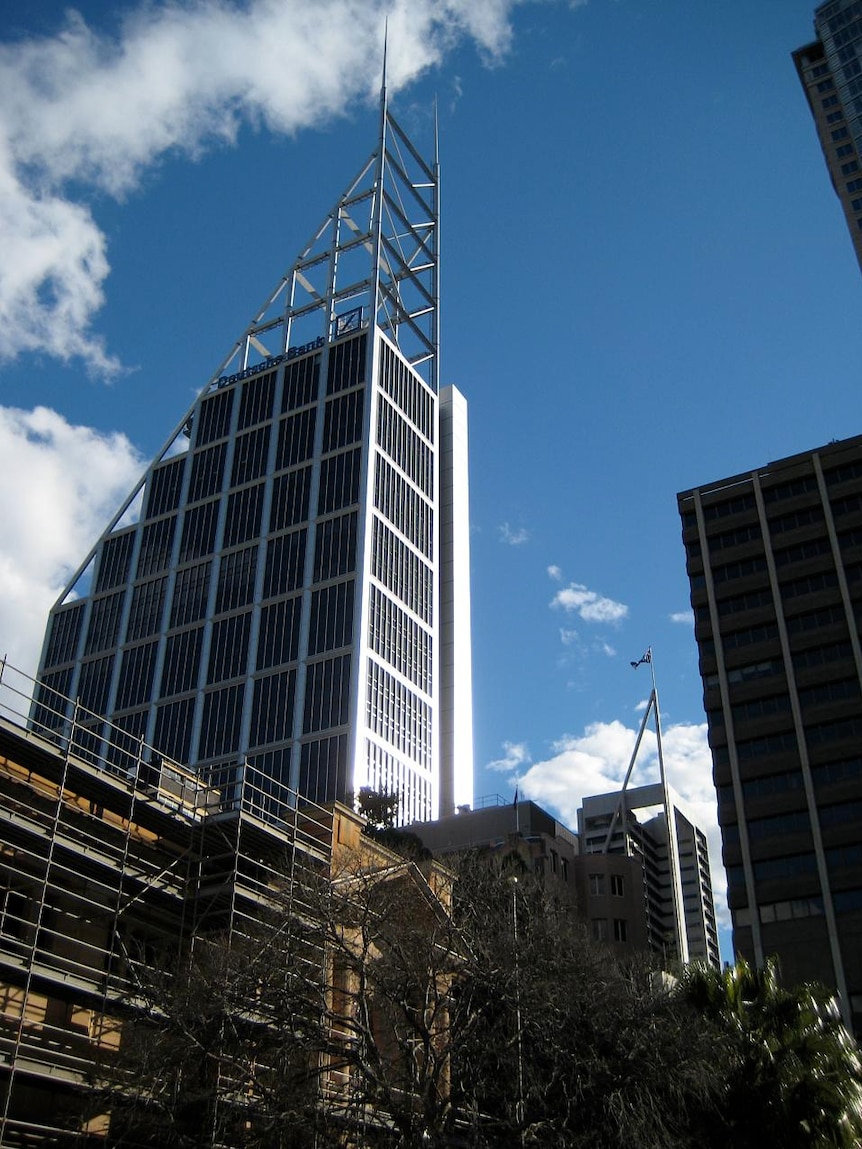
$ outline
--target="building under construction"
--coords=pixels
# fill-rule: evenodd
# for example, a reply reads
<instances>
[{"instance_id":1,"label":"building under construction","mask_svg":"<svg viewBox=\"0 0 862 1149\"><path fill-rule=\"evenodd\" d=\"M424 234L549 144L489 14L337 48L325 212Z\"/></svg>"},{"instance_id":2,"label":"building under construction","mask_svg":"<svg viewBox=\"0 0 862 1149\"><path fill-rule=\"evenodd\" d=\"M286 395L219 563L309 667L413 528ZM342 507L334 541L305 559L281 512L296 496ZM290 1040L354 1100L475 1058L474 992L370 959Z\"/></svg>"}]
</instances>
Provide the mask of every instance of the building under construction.
<instances>
[{"instance_id":1,"label":"building under construction","mask_svg":"<svg viewBox=\"0 0 862 1149\"><path fill-rule=\"evenodd\" d=\"M199 938L249 936L286 891L299 900L311 874L330 875L339 848L358 842L362 819L337 803L325 808L302 800L250 769L231 772L229 784L206 783L142 743L120 754L114 744L109 760L93 752L90 736L93 715L79 710L59 732L55 718L68 704L43 689L31 714L32 680L0 663L0 1072L2 1079L1 1145L100 1144L109 1132L109 1114L92 1112L94 1067L119 1047L124 1016L140 980L171 955L186 952Z\"/></svg>"}]
</instances>

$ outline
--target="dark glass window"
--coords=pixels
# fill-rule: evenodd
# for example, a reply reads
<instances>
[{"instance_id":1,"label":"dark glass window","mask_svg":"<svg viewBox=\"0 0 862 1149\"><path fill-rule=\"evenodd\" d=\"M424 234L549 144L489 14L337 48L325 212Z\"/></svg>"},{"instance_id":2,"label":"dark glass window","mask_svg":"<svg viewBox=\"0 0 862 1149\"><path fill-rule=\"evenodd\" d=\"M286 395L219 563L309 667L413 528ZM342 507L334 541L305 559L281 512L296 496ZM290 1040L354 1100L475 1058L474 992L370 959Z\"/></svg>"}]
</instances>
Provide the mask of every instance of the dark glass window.
<instances>
[{"instance_id":1,"label":"dark glass window","mask_svg":"<svg viewBox=\"0 0 862 1149\"><path fill-rule=\"evenodd\" d=\"M79 601L71 605L57 610L52 614L50 634L45 659L45 666L50 667L73 660L76 656L84 612L84 601Z\"/></svg>"},{"instance_id":2,"label":"dark glass window","mask_svg":"<svg viewBox=\"0 0 862 1149\"><path fill-rule=\"evenodd\" d=\"M342 725L347 721L349 705L350 655L345 655L309 665L307 671L303 727L303 732L308 733Z\"/></svg>"},{"instance_id":3,"label":"dark glass window","mask_svg":"<svg viewBox=\"0 0 862 1149\"><path fill-rule=\"evenodd\" d=\"M313 582L325 581L355 571L356 552L357 512L352 512L346 515L319 523L316 530L316 535Z\"/></svg>"},{"instance_id":4,"label":"dark glass window","mask_svg":"<svg viewBox=\"0 0 862 1149\"><path fill-rule=\"evenodd\" d=\"M156 634L160 630L167 582L167 578L163 577L138 585L134 587L126 637L126 641L130 642Z\"/></svg>"},{"instance_id":5,"label":"dark glass window","mask_svg":"<svg viewBox=\"0 0 862 1149\"><path fill-rule=\"evenodd\" d=\"M196 502L213 496L221 491L226 451L226 443L221 443L193 454L189 493L189 502Z\"/></svg>"},{"instance_id":6,"label":"dark glass window","mask_svg":"<svg viewBox=\"0 0 862 1149\"><path fill-rule=\"evenodd\" d=\"M180 626L200 620L206 613L210 578L211 562L207 561L196 566L177 571L170 617L170 627Z\"/></svg>"},{"instance_id":7,"label":"dark glass window","mask_svg":"<svg viewBox=\"0 0 862 1149\"><path fill-rule=\"evenodd\" d=\"M116 708L123 709L140 705L151 700L156 655L158 646L157 642L150 642L127 650L123 652L116 702Z\"/></svg>"},{"instance_id":8,"label":"dark glass window","mask_svg":"<svg viewBox=\"0 0 862 1149\"><path fill-rule=\"evenodd\" d=\"M204 701L199 757L204 759L238 752L242 710L243 695L245 688L243 683L214 691L206 695Z\"/></svg>"},{"instance_id":9,"label":"dark glass window","mask_svg":"<svg viewBox=\"0 0 862 1149\"><path fill-rule=\"evenodd\" d=\"M250 604L253 599L257 557L257 546L253 545L242 550L222 556L219 569L216 602L216 614Z\"/></svg>"},{"instance_id":10,"label":"dark glass window","mask_svg":"<svg viewBox=\"0 0 862 1149\"><path fill-rule=\"evenodd\" d=\"M95 593L123 585L128 581L132 552L135 536L135 531L128 531L122 534L108 536L102 545L99 557L98 572L94 586Z\"/></svg>"},{"instance_id":11,"label":"dark glass window","mask_svg":"<svg viewBox=\"0 0 862 1149\"><path fill-rule=\"evenodd\" d=\"M275 470L281 470L304 462L312 457L314 449L315 419L316 408L308 408L298 413L281 419L278 425L278 438L276 452Z\"/></svg>"},{"instance_id":12,"label":"dark glass window","mask_svg":"<svg viewBox=\"0 0 862 1149\"><path fill-rule=\"evenodd\" d=\"M91 654L114 646L117 640L124 593L121 591L93 601L85 649L85 654Z\"/></svg>"},{"instance_id":13,"label":"dark glass window","mask_svg":"<svg viewBox=\"0 0 862 1149\"><path fill-rule=\"evenodd\" d=\"M269 447L270 425L267 424L237 437L235 445L232 470L231 485L238 486L263 476L267 467L267 458Z\"/></svg>"},{"instance_id":14,"label":"dark glass window","mask_svg":"<svg viewBox=\"0 0 862 1149\"><path fill-rule=\"evenodd\" d=\"M223 545L227 548L247 541L260 533L261 516L265 483L260 483L252 487L246 487L229 495Z\"/></svg>"},{"instance_id":15,"label":"dark glass window","mask_svg":"<svg viewBox=\"0 0 862 1149\"><path fill-rule=\"evenodd\" d=\"M103 717L107 709L108 697L114 662L112 655L84 662L81 667L77 692L81 708Z\"/></svg>"},{"instance_id":16,"label":"dark glass window","mask_svg":"<svg viewBox=\"0 0 862 1149\"><path fill-rule=\"evenodd\" d=\"M304 743L301 748L299 791L313 801L323 803L339 800L344 800L348 786L348 740L345 734Z\"/></svg>"},{"instance_id":17,"label":"dark glass window","mask_svg":"<svg viewBox=\"0 0 862 1149\"><path fill-rule=\"evenodd\" d=\"M320 486L318 498L318 515L325 515L358 502L361 455L360 449L356 448L322 460L320 472Z\"/></svg>"},{"instance_id":18,"label":"dark glass window","mask_svg":"<svg viewBox=\"0 0 862 1149\"><path fill-rule=\"evenodd\" d=\"M240 615L232 616L214 623L212 631L207 682L212 685L243 674L246 672L251 615L250 611Z\"/></svg>"},{"instance_id":19,"label":"dark glass window","mask_svg":"<svg viewBox=\"0 0 862 1149\"><path fill-rule=\"evenodd\" d=\"M308 646L309 655L322 653L349 645L352 637L354 598L354 581L350 580L313 592L311 599L311 609Z\"/></svg>"},{"instance_id":20,"label":"dark glass window","mask_svg":"<svg viewBox=\"0 0 862 1149\"><path fill-rule=\"evenodd\" d=\"M186 692L197 688L203 627L198 627L171 636L167 639L160 694L165 697Z\"/></svg>"},{"instance_id":21,"label":"dark glass window","mask_svg":"<svg viewBox=\"0 0 862 1149\"><path fill-rule=\"evenodd\" d=\"M362 435L364 404L364 389L359 389L327 400L325 416L323 451L327 453L350 445L361 440Z\"/></svg>"},{"instance_id":22,"label":"dark glass window","mask_svg":"<svg viewBox=\"0 0 862 1149\"><path fill-rule=\"evenodd\" d=\"M257 655L257 671L295 661L298 657L299 631L302 601L301 596L287 599L282 599L264 608L261 613L260 631Z\"/></svg>"},{"instance_id":23,"label":"dark glass window","mask_svg":"<svg viewBox=\"0 0 862 1149\"><path fill-rule=\"evenodd\" d=\"M291 670L256 680L254 686L251 728L251 746L257 746L290 739L292 733L294 710L296 670Z\"/></svg>"},{"instance_id":24,"label":"dark glass window","mask_svg":"<svg viewBox=\"0 0 862 1149\"><path fill-rule=\"evenodd\" d=\"M187 698L175 702L163 704L157 708L156 726L154 740L155 748L167 757L182 764L188 762L194 706L194 698Z\"/></svg>"},{"instance_id":25,"label":"dark glass window","mask_svg":"<svg viewBox=\"0 0 862 1149\"><path fill-rule=\"evenodd\" d=\"M293 410L315 401L317 396L320 372L320 355L313 355L289 362L285 369L282 411Z\"/></svg>"},{"instance_id":26,"label":"dark glass window","mask_svg":"<svg viewBox=\"0 0 862 1149\"><path fill-rule=\"evenodd\" d=\"M214 550L220 500L217 499L189 509L185 514L180 549L179 561L183 562L212 554Z\"/></svg>"},{"instance_id":27,"label":"dark glass window","mask_svg":"<svg viewBox=\"0 0 862 1149\"><path fill-rule=\"evenodd\" d=\"M176 515L146 524L143 529L136 576L139 579L169 568L176 524Z\"/></svg>"},{"instance_id":28,"label":"dark glass window","mask_svg":"<svg viewBox=\"0 0 862 1149\"><path fill-rule=\"evenodd\" d=\"M203 399L198 410L198 424L195 445L199 447L225 437L229 433L232 408L235 392L235 388L224 388Z\"/></svg>"},{"instance_id":29,"label":"dark glass window","mask_svg":"<svg viewBox=\"0 0 862 1149\"><path fill-rule=\"evenodd\" d=\"M305 559L306 539L305 529L271 539L267 545L264 578L263 599L279 596L294 590L302 585Z\"/></svg>"},{"instance_id":30,"label":"dark glass window","mask_svg":"<svg viewBox=\"0 0 862 1149\"><path fill-rule=\"evenodd\" d=\"M332 345L330 349L327 382L327 395L365 382L365 374L367 338L365 333Z\"/></svg>"},{"instance_id":31,"label":"dark glass window","mask_svg":"<svg viewBox=\"0 0 862 1149\"><path fill-rule=\"evenodd\" d=\"M185 454L155 467L150 475L144 518L154 518L177 509L179 505L185 462Z\"/></svg>"},{"instance_id":32,"label":"dark glass window","mask_svg":"<svg viewBox=\"0 0 862 1149\"><path fill-rule=\"evenodd\" d=\"M266 420L271 417L274 395L276 375L274 371L255 376L244 382L242 386L238 427L244 429Z\"/></svg>"},{"instance_id":33,"label":"dark glass window","mask_svg":"<svg viewBox=\"0 0 862 1149\"><path fill-rule=\"evenodd\" d=\"M269 527L270 532L275 532L308 520L308 509L311 467L306 467L278 476L273 483L273 488Z\"/></svg>"}]
</instances>

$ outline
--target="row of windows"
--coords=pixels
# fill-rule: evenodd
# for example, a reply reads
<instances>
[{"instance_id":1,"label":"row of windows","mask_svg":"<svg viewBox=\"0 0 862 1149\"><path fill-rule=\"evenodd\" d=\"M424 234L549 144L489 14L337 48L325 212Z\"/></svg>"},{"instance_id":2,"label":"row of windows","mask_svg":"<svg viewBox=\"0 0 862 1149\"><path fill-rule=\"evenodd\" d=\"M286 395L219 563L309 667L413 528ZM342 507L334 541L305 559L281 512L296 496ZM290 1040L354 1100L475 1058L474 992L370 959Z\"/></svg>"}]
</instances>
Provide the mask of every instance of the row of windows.
<instances>
[{"instance_id":1,"label":"row of windows","mask_svg":"<svg viewBox=\"0 0 862 1149\"><path fill-rule=\"evenodd\" d=\"M856 677L809 687L799 690L799 699L803 708L832 702L858 698L860 694L860 686Z\"/></svg>"},{"instance_id":2,"label":"row of windows","mask_svg":"<svg viewBox=\"0 0 862 1149\"><path fill-rule=\"evenodd\" d=\"M429 820L432 816L431 787L427 779L419 775L415 769L370 740L366 740L366 751L369 784L372 788L390 793L397 792L400 799L399 815L404 821L419 820Z\"/></svg>"},{"instance_id":3,"label":"row of windows","mask_svg":"<svg viewBox=\"0 0 862 1149\"><path fill-rule=\"evenodd\" d=\"M377 433L379 445L396 464L429 498L433 498L433 454L431 449L398 413L393 406L383 395L378 396L378 424Z\"/></svg>"},{"instance_id":4,"label":"row of windows","mask_svg":"<svg viewBox=\"0 0 862 1149\"><path fill-rule=\"evenodd\" d=\"M591 896L603 896L606 892L606 875L603 873L590 873L588 876L588 891ZM617 875L611 874L609 878L610 891L611 895L621 897L624 895L624 879L622 875Z\"/></svg>"},{"instance_id":5,"label":"row of windows","mask_svg":"<svg viewBox=\"0 0 862 1149\"><path fill-rule=\"evenodd\" d=\"M728 634L723 637L723 648L726 652L749 645L767 641L778 637L778 627L776 623L765 623Z\"/></svg>"},{"instance_id":6,"label":"row of windows","mask_svg":"<svg viewBox=\"0 0 862 1149\"><path fill-rule=\"evenodd\" d=\"M849 641L837 642L799 652L793 655L793 663L797 670L823 665L836 661L853 657L853 648Z\"/></svg>"},{"instance_id":7,"label":"row of windows","mask_svg":"<svg viewBox=\"0 0 862 1149\"><path fill-rule=\"evenodd\" d=\"M278 666L298 660L302 596L297 596L290 598L281 598L262 609L257 654L257 671Z\"/></svg>"},{"instance_id":8,"label":"row of windows","mask_svg":"<svg viewBox=\"0 0 862 1149\"><path fill-rule=\"evenodd\" d=\"M432 597L433 575L430 567L375 515L373 522L372 539L372 574L425 623L432 625Z\"/></svg>"},{"instance_id":9,"label":"row of windows","mask_svg":"<svg viewBox=\"0 0 862 1149\"><path fill-rule=\"evenodd\" d=\"M758 907L760 921L764 924L770 924L777 921L784 921L824 915L823 899L817 896L762 904ZM751 912L749 908L745 907L734 912L735 925L740 926L749 926L751 922Z\"/></svg>"},{"instance_id":10,"label":"row of windows","mask_svg":"<svg viewBox=\"0 0 862 1149\"><path fill-rule=\"evenodd\" d=\"M374 500L376 508L429 559L433 557L433 513L431 505L380 455L375 456L375 483Z\"/></svg>"},{"instance_id":11,"label":"row of windows","mask_svg":"<svg viewBox=\"0 0 862 1149\"><path fill-rule=\"evenodd\" d=\"M612 937L615 942L627 942L627 921L623 919L613 919L611 928L612 933L609 929L608 920L603 918L591 920L591 930L593 939L597 941L608 941Z\"/></svg>"},{"instance_id":12,"label":"row of windows","mask_svg":"<svg viewBox=\"0 0 862 1149\"><path fill-rule=\"evenodd\" d=\"M789 712L791 707L789 694L781 694L753 700L733 706L731 712L735 722L743 722Z\"/></svg>"},{"instance_id":13,"label":"row of windows","mask_svg":"<svg viewBox=\"0 0 862 1149\"><path fill-rule=\"evenodd\" d=\"M373 584L371 590L369 622L369 640L371 647L378 655L401 673L427 694L431 694L431 635L417 622L402 610Z\"/></svg>"},{"instance_id":14,"label":"row of windows","mask_svg":"<svg viewBox=\"0 0 862 1149\"><path fill-rule=\"evenodd\" d=\"M775 552L774 556L775 564L779 567L817 557L826 554L831 554L831 543L826 537L818 539L809 540Z\"/></svg>"},{"instance_id":15,"label":"row of windows","mask_svg":"<svg viewBox=\"0 0 862 1149\"><path fill-rule=\"evenodd\" d=\"M125 584L128 580L135 537L135 530L108 536L102 545L98 561L98 569L94 583L94 594Z\"/></svg>"},{"instance_id":16,"label":"row of windows","mask_svg":"<svg viewBox=\"0 0 862 1149\"><path fill-rule=\"evenodd\" d=\"M421 380L386 344L381 342L381 350L379 383L381 388L395 403L400 410L420 432L427 441L434 444L434 397Z\"/></svg>"},{"instance_id":17,"label":"row of windows","mask_svg":"<svg viewBox=\"0 0 862 1149\"><path fill-rule=\"evenodd\" d=\"M359 493L361 458L361 448L355 448L327 458L322 461L320 468L320 482L317 512L320 517L357 503L359 499Z\"/></svg>"},{"instance_id":18,"label":"row of windows","mask_svg":"<svg viewBox=\"0 0 862 1149\"><path fill-rule=\"evenodd\" d=\"M726 672L727 682L732 685L751 681L784 673L783 659L771 659L735 668ZM719 674L712 674L705 677L705 685L710 688L719 684Z\"/></svg>"},{"instance_id":19,"label":"row of windows","mask_svg":"<svg viewBox=\"0 0 862 1149\"><path fill-rule=\"evenodd\" d=\"M367 696L367 721L369 729L400 752L426 769L431 769L431 712L429 706L376 662L369 661Z\"/></svg>"}]
</instances>

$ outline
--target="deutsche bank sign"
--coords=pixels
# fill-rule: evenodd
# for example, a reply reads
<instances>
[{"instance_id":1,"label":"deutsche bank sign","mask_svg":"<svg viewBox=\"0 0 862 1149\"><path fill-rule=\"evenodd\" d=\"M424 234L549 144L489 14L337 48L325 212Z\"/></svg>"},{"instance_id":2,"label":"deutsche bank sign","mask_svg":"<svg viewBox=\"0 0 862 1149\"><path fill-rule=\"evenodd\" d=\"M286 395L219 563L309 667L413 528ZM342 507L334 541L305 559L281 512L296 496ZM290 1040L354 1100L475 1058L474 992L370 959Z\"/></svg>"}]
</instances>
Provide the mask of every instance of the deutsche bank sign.
<instances>
[{"instance_id":1,"label":"deutsche bank sign","mask_svg":"<svg viewBox=\"0 0 862 1149\"><path fill-rule=\"evenodd\" d=\"M260 363L242 371L228 376L221 376L217 381L217 388L221 388L274 368L284 361L288 361L312 351L318 350L325 346L326 340L320 335L317 339L303 345L291 347L283 354L270 357Z\"/></svg>"}]
</instances>

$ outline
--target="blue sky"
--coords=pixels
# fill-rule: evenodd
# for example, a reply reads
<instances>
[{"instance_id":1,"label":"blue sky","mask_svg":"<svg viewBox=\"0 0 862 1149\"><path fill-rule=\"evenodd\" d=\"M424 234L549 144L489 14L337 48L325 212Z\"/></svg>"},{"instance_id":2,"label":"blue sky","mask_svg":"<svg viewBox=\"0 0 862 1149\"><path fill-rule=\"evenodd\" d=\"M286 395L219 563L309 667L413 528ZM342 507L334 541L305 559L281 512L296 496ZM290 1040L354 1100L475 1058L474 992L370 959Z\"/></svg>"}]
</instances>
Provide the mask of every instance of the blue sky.
<instances>
[{"instance_id":1,"label":"blue sky","mask_svg":"<svg viewBox=\"0 0 862 1149\"><path fill-rule=\"evenodd\" d=\"M586 3L492 0L247 0L246 5L80 4L70 17L65 1L26 5L0 0L0 301L0 448L5 478L0 512L0 647L23 669L34 668L46 610L104 522L374 146L381 25L388 9L394 113L422 146L430 145L435 94L439 104L443 189L443 381L456 383L470 401L476 796L520 788L572 824L580 798L622 778L649 688L649 675L628 665L653 646L671 780L714 827L709 760L675 493L862 430L859 383L862 281L789 53L812 37L812 3L796 0L693 4L688 0L590 0Z\"/></svg>"}]
</instances>

